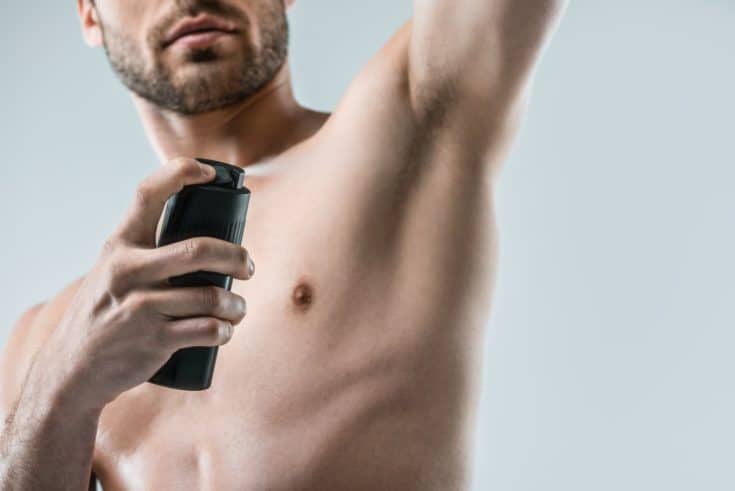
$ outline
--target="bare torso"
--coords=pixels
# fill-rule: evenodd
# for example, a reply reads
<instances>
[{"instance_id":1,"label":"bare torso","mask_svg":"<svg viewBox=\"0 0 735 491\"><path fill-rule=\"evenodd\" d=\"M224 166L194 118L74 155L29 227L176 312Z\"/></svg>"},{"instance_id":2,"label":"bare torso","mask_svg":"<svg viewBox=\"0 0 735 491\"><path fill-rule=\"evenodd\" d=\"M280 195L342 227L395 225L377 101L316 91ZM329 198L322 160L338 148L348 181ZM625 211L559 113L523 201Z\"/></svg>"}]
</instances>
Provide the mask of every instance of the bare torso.
<instances>
[{"instance_id":1,"label":"bare torso","mask_svg":"<svg viewBox=\"0 0 735 491\"><path fill-rule=\"evenodd\" d=\"M487 322L495 265L495 238L489 166L469 164L474 152L416 127L403 98L399 65L405 63L407 36L404 29L357 77L336 109L317 134L263 165L266 172L245 178L253 192L243 243L258 264L252 280L235 282L232 289L247 298L248 312L231 342L220 349L212 388L203 392L180 392L146 383L120 396L103 410L92 467L106 491L124 489L281 490L445 490L466 488L479 377L483 329Z\"/></svg>"}]
</instances>

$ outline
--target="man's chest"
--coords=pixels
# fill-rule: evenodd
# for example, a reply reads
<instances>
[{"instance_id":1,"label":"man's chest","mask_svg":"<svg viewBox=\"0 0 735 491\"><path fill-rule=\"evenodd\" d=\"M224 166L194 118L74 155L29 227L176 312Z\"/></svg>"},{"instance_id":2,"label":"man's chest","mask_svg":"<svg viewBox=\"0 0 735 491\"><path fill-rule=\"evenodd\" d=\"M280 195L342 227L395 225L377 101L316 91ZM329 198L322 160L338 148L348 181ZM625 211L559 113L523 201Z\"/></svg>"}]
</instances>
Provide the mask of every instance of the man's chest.
<instances>
[{"instance_id":1,"label":"man's chest","mask_svg":"<svg viewBox=\"0 0 735 491\"><path fill-rule=\"evenodd\" d=\"M249 281L234 281L231 289L247 299L247 315L236 328L231 342L220 348L211 389L198 393L184 393L145 384L121 396L103 411L94 462L110 483L125 478L125 469L144 480L147 489L178 476L185 482L220 475L239 484L233 489L261 489L308 476L315 466L329 466L349 456L340 450L346 439L356 442L350 462L359 462L371 455L383 464L399 462L397 455L386 459L375 453L371 442L396 440L392 448L407 448L401 443L418 426L434 425L428 421L433 393L446 401L447 392L434 389L438 380L460 389L463 373L444 361L459 359L450 351L460 345L447 338L463 331L455 324L462 306L450 301L462 292L452 289L447 273L456 268L451 262L429 261L438 244L427 243L421 248L401 249L409 230L415 239L441 221L404 213L408 200L396 195L399 161L393 173L387 172L386 158L397 158L394 152L385 153L381 168L370 172L366 155L351 155L339 146L295 161L286 174L278 172L245 178L252 192L243 241L255 262L255 274ZM208 489L203 483L167 487ZM439 443L421 439L422 444L433 448ZM241 476L237 469L246 469L250 477ZM258 483L258 476L268 476L268 482ZM460 394L451 399L462 405Z\"/></svg>"},{"instance_id":2,"label":"man's chest","mask_svg":"<svg viewBox=\"0 0 735 491\"><path fill-rule=\"evenodd\" d=\"M391 277L387 269L379 267L379 250L355 247L364 240L371 240L368 229L361 238L359 228L350 227L355 196L331 191L331 186L299 186L278 182L259 189L254 185L243 240L256 265L255 275L248 281L234 280L232 290L247 299L247 313L230 342L220 347L211 388L203 392L179 392L146 383L124 394L106 408L100 423L96 452L97 466L110 482L124 478L119 463L126 462L137 476L146 476L146 488L153 484L158 474L183 476L192 471L193 479L220 466L227 469L224 475L243 480L232 472L245 462L256 463L268 456L267 475L278 476L284 470L274 469L280 455L288 465L315 458L314 447L327 444L357 415L386 394L395 382L386 362L399 354L388 333L393 324L386 307ZM290 443L294 438L302 442L296 447Z\"/></svg>"}]
</instances>

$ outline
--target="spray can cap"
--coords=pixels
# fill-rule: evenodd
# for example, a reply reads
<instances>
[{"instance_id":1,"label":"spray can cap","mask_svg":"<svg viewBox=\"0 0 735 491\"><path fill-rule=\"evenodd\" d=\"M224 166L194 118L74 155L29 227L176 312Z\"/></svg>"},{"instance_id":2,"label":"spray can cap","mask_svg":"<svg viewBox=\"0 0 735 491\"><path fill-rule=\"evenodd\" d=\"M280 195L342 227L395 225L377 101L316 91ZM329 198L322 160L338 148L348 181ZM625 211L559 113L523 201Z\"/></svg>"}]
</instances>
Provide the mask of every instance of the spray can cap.
<instances>
[{"instance_id":1,"label":"spray can cap","mask_svg":"<svg viewBox=\"0 0 735 491\"><path fill-rule=\"evenodd\" d=\"M214 167L216 171L216 176L210 184L233 189L242 189L245 173L243 168L215 160L198 157L196 157L196 160L202 163L210 165Z\"/></svg>"}]
</instances>

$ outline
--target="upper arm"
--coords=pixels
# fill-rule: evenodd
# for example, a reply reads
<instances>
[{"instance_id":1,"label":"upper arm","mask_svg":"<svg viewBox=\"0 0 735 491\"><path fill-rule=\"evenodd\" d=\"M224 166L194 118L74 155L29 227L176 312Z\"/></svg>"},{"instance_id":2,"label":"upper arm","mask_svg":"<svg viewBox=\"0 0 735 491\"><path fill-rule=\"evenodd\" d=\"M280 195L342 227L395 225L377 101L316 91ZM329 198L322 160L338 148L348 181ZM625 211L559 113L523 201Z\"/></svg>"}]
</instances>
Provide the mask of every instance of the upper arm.
<instances>
[{"instance_id":1,"label":"upper arm","mask_svg":"<svg viewBox=\"0 0 735 491\"><path fill-rule=\"evenodd\" d=\"M514 130L525 103L526 88L536 61L565 4L565 0L414 0L414 14L408 58L408 81L411 105L420 122L442 126L448 129L461 128L462 145L492 146L492 136Z\"/></svg>"},{"instance_id":2,"label":"upper arm","mask_svg":"<svg viewBox=\"0 0 735 491\"><path fill-rule=\"evenodd\" d=\"M561 0L417 0L413 18L403 24L351 81L332 114L319 133L324 153L311 160L330 174L337 193L349 188L352 202L360 192L371 196L376 188L385 191L382 209L397 209L408 201L409 194L422 188L440 191L456 182L458 172L464 177L471 175L481 182L491 182L510 145L524 107L521 81L550 27ZM549 11L532 10L534 22L528 21L530 13L519 10L519 5L546 4ZM500 4L512 5L502 18L487 20ZM378 212L359 209L353 215L362 218ZM434 180L420 178L431 173L438 175ZM516 29L516 25L525 25L525 30ZM500 45L496 42L498 38L506 40Z\"/></svg>"},{"instance_id":3,"label":"upper arm","mask_svg":"<svg viewBox=\"0 0 735 491\"><path fill-rule=\"evenodd\" d=\"M417 96L435 92L439 94L454 90L460 96L464 95L494 99L499 95L511 95L526 82L530 71L566 3L565 0L414 0L414 13L409 56L409 75L411 87Z\"/></svg>"}]
</instances>

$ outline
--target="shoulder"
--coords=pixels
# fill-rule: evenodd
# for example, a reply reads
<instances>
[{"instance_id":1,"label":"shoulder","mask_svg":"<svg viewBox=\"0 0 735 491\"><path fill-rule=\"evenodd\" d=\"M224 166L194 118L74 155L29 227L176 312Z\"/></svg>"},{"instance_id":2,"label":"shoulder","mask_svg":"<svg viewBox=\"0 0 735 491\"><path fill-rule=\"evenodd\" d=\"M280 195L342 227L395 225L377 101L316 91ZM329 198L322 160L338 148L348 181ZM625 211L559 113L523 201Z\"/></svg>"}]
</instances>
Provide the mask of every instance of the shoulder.
<instances>
[{"instance_id":1,"label":"shoulder","mask_svg":"<svg viewBox=\"0 0 735 491\"><path fill-rule=\"evenodd\" d=\"M36 352L49 334L58 323L71 299L84 279L82 275L67 285L52 298L37 303L25 310L16 320L11 328L8 339L0 355L0 417L0 421L4 420L12 410L20 391L26 373Z\"/></svg>"}]
</instances>

